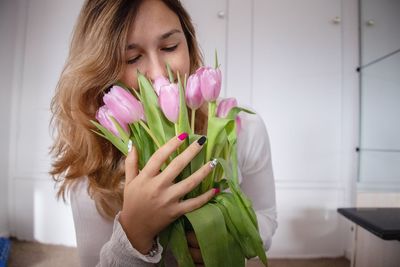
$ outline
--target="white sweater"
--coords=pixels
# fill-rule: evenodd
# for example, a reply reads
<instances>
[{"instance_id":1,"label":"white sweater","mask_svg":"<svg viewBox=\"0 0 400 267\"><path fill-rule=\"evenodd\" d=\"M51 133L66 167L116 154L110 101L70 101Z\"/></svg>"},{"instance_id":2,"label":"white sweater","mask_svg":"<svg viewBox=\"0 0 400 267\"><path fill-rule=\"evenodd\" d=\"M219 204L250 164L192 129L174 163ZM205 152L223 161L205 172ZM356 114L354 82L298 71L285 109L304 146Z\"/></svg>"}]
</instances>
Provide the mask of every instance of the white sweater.
<instances>
[{"instance_id":1,"label":"white sweater","mask_svg":"<svg viewBox=\"0 0 400 267\"><path fill-rule=\"evenodd\" d=\"M97 212L94 201L89 196L87 192L87 178L83 178L72 190L70 194L80 263L82 267L105 266L154 266L161 258L162 248L159 243L159 253L153 257L146 257L132 247L123 230L118 220L119 213L113 221L106 220ZM272 166L269 139L265 125L261 116L240 112L241 126L237 141L239 182L242 190L252 202L258 221L259 231L264 243L264 247L268 250L271 244L272 237L277 227L275 193L275 187ZM168 252L167 266L177 266L173 256Z\"/></svg>"}]
</instances>

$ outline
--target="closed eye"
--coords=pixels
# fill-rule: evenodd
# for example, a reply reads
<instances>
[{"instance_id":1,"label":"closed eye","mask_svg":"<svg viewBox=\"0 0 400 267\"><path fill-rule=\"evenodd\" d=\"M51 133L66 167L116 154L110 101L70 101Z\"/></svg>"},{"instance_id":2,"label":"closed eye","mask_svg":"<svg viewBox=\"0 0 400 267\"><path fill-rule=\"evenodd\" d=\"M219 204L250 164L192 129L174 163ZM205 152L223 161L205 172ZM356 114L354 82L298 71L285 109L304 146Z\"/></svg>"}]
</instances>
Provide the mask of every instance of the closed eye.
<instances>
[{"instance_id":1,"label":"closed eye","mask_svg":"<svg viewBox=\"0 0 400 267\"><path fill-rule=\"evenodd\" d=\"M141 55L137 56L135 58L127 60L127 64L133 64L137 62L141 57Z\"/></svg>"},{"instance_id":2,"label":"closed eye","mask_svg":"<svg viewBox=\"0 0 400 267\"><path fill-rule=\"evenodd\" d=\"M165 47L160 50L167 52L171 52L175 51L178 46L178 44L176 44L176 45L168 47Z\"/></svg>"}]
</instances>

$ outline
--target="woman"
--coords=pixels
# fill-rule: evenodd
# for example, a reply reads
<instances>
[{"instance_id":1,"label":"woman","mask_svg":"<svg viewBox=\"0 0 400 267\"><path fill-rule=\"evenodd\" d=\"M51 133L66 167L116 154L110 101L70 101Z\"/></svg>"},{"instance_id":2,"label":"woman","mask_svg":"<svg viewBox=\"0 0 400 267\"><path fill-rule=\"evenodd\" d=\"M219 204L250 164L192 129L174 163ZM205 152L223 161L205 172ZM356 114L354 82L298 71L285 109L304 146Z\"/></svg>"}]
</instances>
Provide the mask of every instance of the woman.
<instances>
[{"instance_id":1,"label":"woman","mask_svg":"<svg viewBox=\"0 0 400 267\"><path fill-rule=\"evenodd\" d=\"M126 158L109 143L92 132L93 127L88 120L95 119L95 113L102 104L102 96L110 86L120 80L133 88L137 88L137 69L152 80L165 75L165 62L169 63L174 72L190 74L201 65L201 57L190 18L178 0L86 0L75 28L68 58L58 84L56 93L52 101L53 123L57 130L58 136L51 150L55 158L51 173L56 181L61 184L59 195L63 196L70 191L81 266L150 266L160 260L162 249L157 238L160 231L180 216L205 204L218 192L211 190L196 198L179 202L179 198L187 193L204 179L213 168L213 164L206 163L200 170L181 182L173 185L173 180L201 149L206 137L194 142L161 173L160 167L168 156L175 151L186 137L185 132L170 140L155 153L142 170L138 170L138 155L134 145ZM242 189L253 202L265 248L270 246L271 238L276 228L275 197L269 142L264 123L258 115L242 114L242 131L238 138L238 149L239 171ZM187 233L191 255L196 263L203 264L201 253L193 233ZM196 132L206 134L207 104L196 113ZM177 264L168 253L167 266Z\"/></svg>"}]
</instances>

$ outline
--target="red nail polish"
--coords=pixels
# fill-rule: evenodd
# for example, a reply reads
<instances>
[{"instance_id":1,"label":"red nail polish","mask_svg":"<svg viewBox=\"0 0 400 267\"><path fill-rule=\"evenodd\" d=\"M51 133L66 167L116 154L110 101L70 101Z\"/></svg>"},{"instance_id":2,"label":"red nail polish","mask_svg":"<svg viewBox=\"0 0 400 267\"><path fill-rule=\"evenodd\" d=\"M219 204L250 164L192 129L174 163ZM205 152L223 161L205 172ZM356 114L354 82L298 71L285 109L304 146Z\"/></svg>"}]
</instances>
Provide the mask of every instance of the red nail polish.
<instances>
[{"instance_id":1,"label":"red nail polish","mask_svg":"<svg viewBox=\"0 0 400 267\"><path fill-rule=\"evenodd\" d=\"M220 193L220 189L218 188L214 188L214 195L216 195Z\"/></svg>"},{"instance_id":2,"label":"red nail polish","mask_svg":"<svg viewBox=\"0 0 400 267\"><path fill-rule=\"evenodd\" d=\"M178 137L178 139L182 141L183 140L187 138L188 134L185 132L183 133L181 133Z\"/></svg>"}]
</instances>

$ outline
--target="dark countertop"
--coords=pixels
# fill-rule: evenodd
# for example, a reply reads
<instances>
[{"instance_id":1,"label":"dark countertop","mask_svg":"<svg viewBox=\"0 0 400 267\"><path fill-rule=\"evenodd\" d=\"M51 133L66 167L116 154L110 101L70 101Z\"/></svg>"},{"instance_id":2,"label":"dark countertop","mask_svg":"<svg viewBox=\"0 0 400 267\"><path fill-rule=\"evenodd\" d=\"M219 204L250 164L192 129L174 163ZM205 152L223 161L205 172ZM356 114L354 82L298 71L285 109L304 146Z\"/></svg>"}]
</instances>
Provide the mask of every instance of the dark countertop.
<instances>
[{"instance_id":1,"label":"dark countertop","mask_svg":"<svg viewBox=\"0 0 400 267\"><path fill-rule=\"evenodd\" d=\"M372 233L381 238L385 240L396 240L400 241L400 208L338 208L338 212L348 219Z\"/></svg>"}]
</instances>

